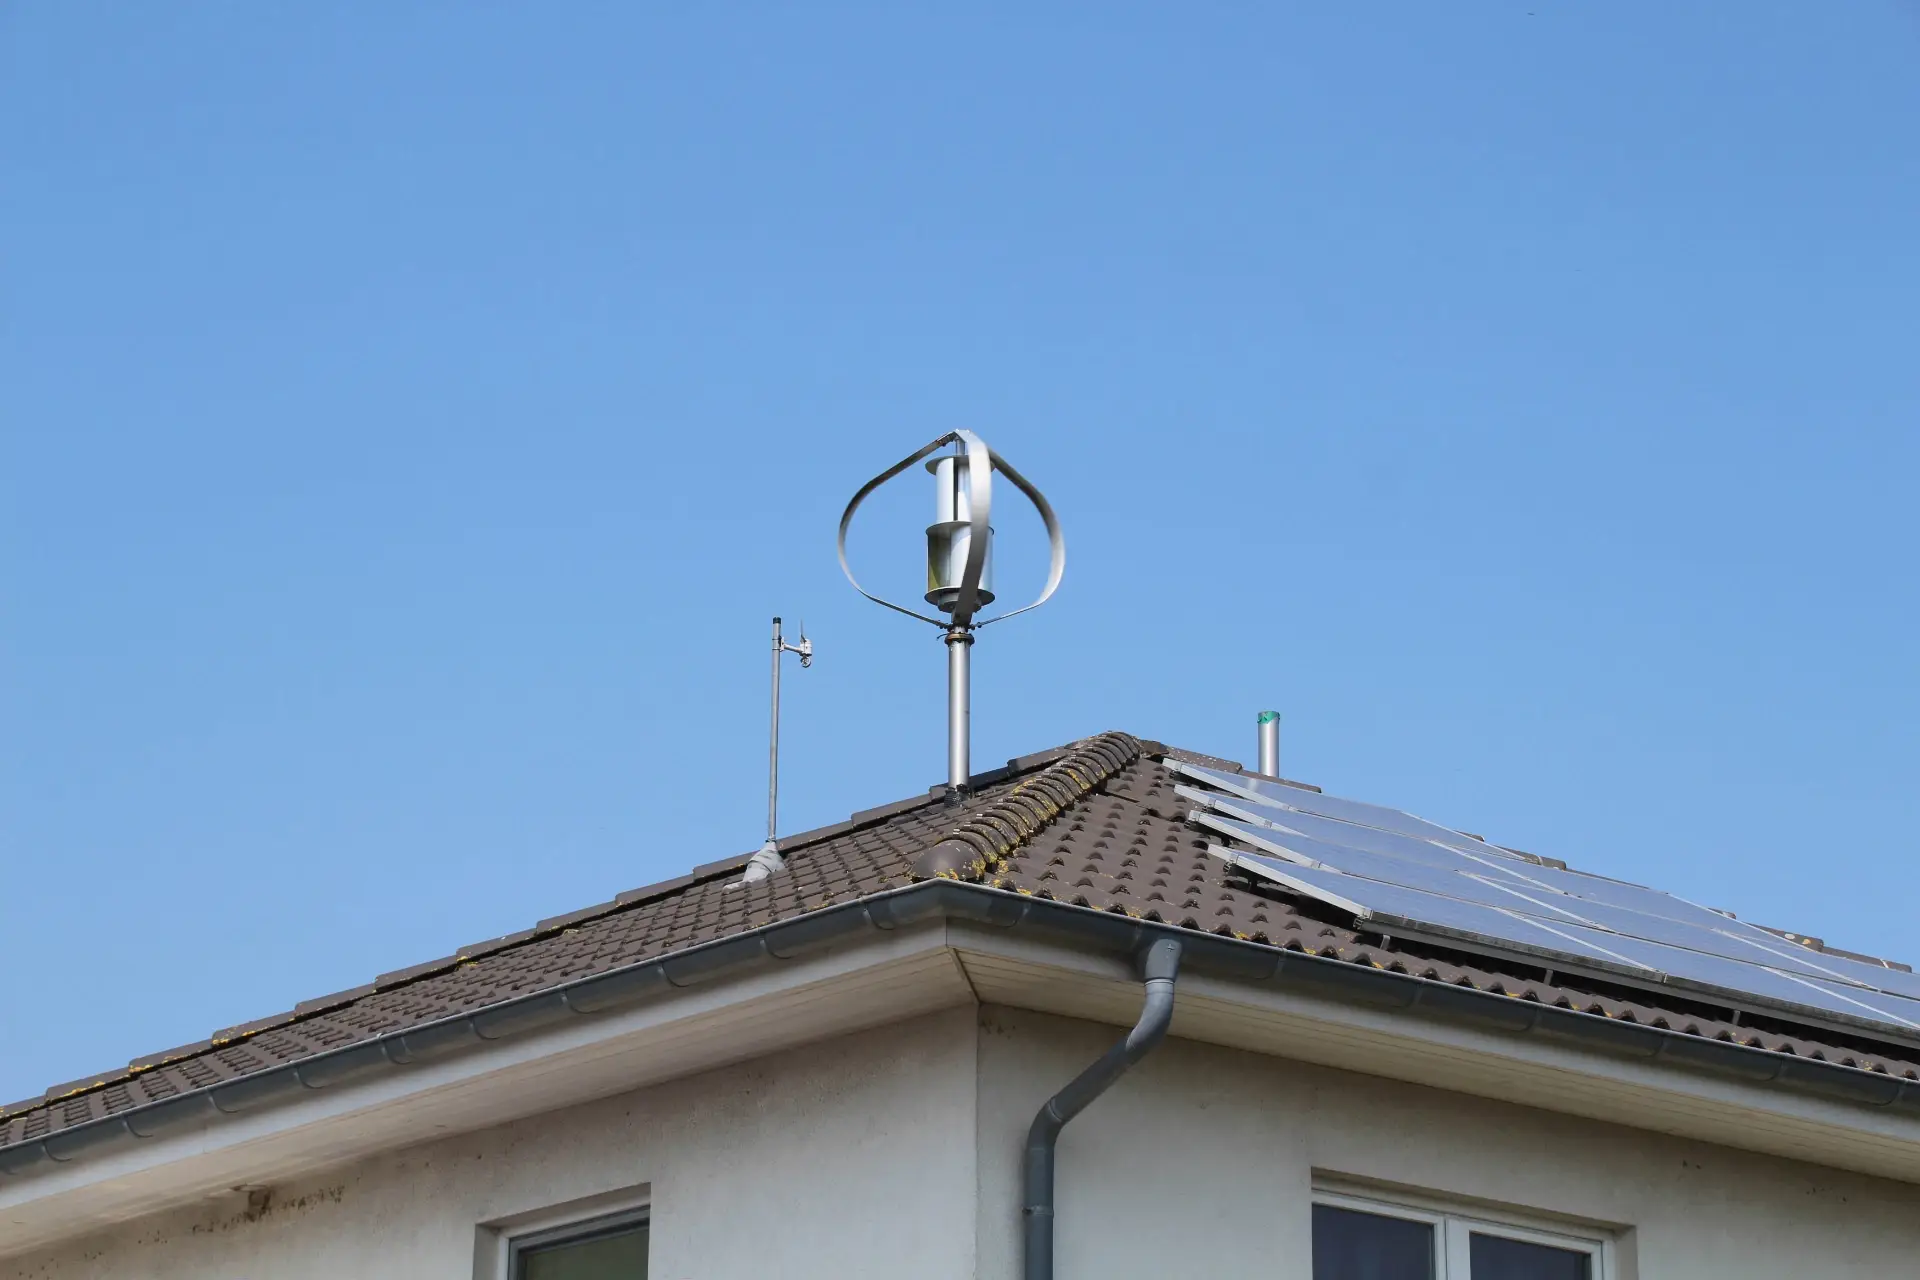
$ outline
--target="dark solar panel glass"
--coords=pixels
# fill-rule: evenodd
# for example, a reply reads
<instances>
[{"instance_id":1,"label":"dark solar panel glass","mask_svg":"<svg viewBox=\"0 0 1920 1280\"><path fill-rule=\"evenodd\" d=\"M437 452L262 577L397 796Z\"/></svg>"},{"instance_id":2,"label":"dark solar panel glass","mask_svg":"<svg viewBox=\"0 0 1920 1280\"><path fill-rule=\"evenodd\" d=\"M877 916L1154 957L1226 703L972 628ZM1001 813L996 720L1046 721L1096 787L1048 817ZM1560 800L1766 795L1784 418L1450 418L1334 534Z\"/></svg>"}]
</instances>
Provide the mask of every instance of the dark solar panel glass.
<instances>
[{"instance_id":1,"label":"dark solar panel glass","mask_svg":"<svg viewBox=\"0 0 1920 1280\"><path fill-rule=\"evenodd\" d=\"M1894 994L1875 990L1867 990L1851 985L1814 978L1800 979L1827 993L1834 1000L1853 1001L1884 1013L1888 1019L1901 1022L1912 1028L1920 1029L1920 1001Z\"/></svg>"},{"instance_id":2,"label":"dark solar panel glass","mask_svg":"<svg viewBox=\"0 0 1920 1280\"><path fill-rule=\"evenodd\" d=\"M1867 963L1812 950L1759 930L1753 930L1748 934L1738 935L1748 949L1741 953L1767 964L1780 963L1772 957L1790 957L1800 966L1809 967L1821 975L1837 981L1862 985L1908 999L1920 1000L1920 976L1908 971Z\"/></svg>"},{"instance_id":3,"label":"dark solar panel glass","mask_svg":"<svg viewBox=\"0 0 1920 1280\"><path fill-rule=\"evenodd\" d=\"M1450 829L1395 809L1326 795L1287 785L1249 778L1177 762L1177 771L1232 794L1276 802L1288 808L1411 836L1455 842L1470 838Z\"/></svg>"},{"instance_id":4,"label":"dark solar panel glass","mask_svg":"<svg viewBox=\"0 0 1920 1280\"><path fill-rule=\"evenodd\" d=\"M1550 958L1570 955L1588 962L1602 961L1631 970L1636 964L1613 951L1593 948L1571 937L1562 927L1474 902L1286 862L1282 859L1254 854L1231 855L1240 865L1267 878L1368 920L1384 931L1391 931L1401 922L1414 923L1469 940L1531 952ZM1588 930L1584 932L1601 937L1609 936Z\"/></svg>"},{"instance_id":5,"label":"dark solar panel glass","mask_svg":"<svg viewBox=\"0 0 1920 1280\"><path fill-rule=\"evenodd\" d=\"M1608 932L1717 956L1735 964L1760 963L1810 976L1821 976L1811 952L1803 958L1786 954L1761 953L1724 932L1682 921L1625 909L1599 902L1575 900L1538 891L1529 895L1531 902L1513 906L1523 913L1554 917L1570 908L1586 922Z\"/></svg>"},{"instance_id":6,"label":"dark solar panel glass","mask_svg":"<svg viewBox=\"0 0 1920 1280\"><path fill-rule=\"evenodd\" d=\"M1590 945L1600 942L1639 964L1649 966L1686 985L1708 988L1734 996L1744 994L1856 1020L1864 1019L1920 1030L1920 1010L1905 1007L1917 1004L1889 995L1782 972L1770 967L1664 945L1653 941L1622 937L1569 926L1564 931Z\"/></svg>"},{"instance_id":7,"label":"dark solar panel glass","mask_svg":"<svg viewBox=\"0 0 1920 1280\"><path fill-rule=\"evenodd\" d=\"M1552 921L1572 921L1617 934L1706 953L1739 963L1758 964L1843 986L1851 982L1910 998L1920 998L1920 985L1911 974L1817 953L1678 898L1638 886L1542 867L1492 863L1421 841L1418 857L1399 858L1273 830L1234 818L1225 832L1271 853L1359 877L1391 883ZM1264 816L1256 805L1222 797L1214 806L1223 815ZM1318 828L1332 835L1358 830L1349 824L1325 822Z\"/></svg>"},{"instance_id":8,"label":"dark solar panel glass","mask_svg":"<svg viewBox=\"0 0 1920 1280\"><path fill-rule=\"evenodd\" d=\"M1219 815L1203 815L1200 822L1290 862L1317 866L1346 875L1402 886L1499 908L1527 909L1529 914L1552 914L1516 894L1525 887L1514 881L1499 881L1495 875L1477 879L1473 872L1484 870L1452 854L1453 867L1437 861L1421 862L1358 850L1345 849L1294 834L1259 827ZM1565 898L1567 916L1578 908L1582 904ZM1536 888L1535 895L1543 899L1560 896Z\"/></svg>"},{"instance_id":9,"label":"dark solar panel glass","mask_svg":"<svg viewBox=\"0 0 1920 1280\"><path fill-rule=\"evenodd\" d=\"M1271 826L1334 845L1414 861L1457 867L1463 860L1474 862L1494 873L1521 877L1536 868L1508 855L1480 854L1477 858L1433 841L1262 804L1254 800L1191 792L1194 799L1216 810L1261 825Z\"/></svg>"},{"instance_id":10,"label":"dark solar panel glass","mask_svg":"<svg viewBox=\"0 0 1920 1280\"><path fill-rule=\"evenodd\" d=\"M1193 797L1221 812L1252 822L1277 826L1334 845L1439 865L1541 888L1713 932L1723 932L1796 951L1815 954L1724 915L1662 891L1638 885L1527 862L1493 851L1491 846L1468 849L1400 835L1304 813L1294 813L1246 799L1194 792ZM1743 950L1726 952L1744 957L1749 953Z\"/></svg>"},{"instance_id":11,"label":"dark solar panel glass","mask_svg":"<svg viewBox=\"0 0 1920 1280\"><path fill-rule=\"evenodd\" d=\"M1202 823L1286 861L1383 885L1396 886L1533 918L1549 926L1581 925L1599 934L1614 933L1625 939L1643 939L1714 955L1735 964L1762 961L1762 957L1715 931L1561 894L1536 884L1489 873L1477 863L1455 856L1452 869L1437 862L1417 862L1338 847L1206 813ZM1377 906L1386 899L1355 884L1348 891L1365 904ZM1814 978L1820 970L1785 957L1776 965ZM1628 954L1620 947L1595 939L1611 953ZM1440 908L1425 902L1418 907L1430 914Z\"/></svg>"},{"instance_id":12,"label":"dark solar panel glass","mask_svg":"<svg viewBox=\"0 0 1920 1280\"><path fill-rule=\"evenodd\" d=\"M1475 942L1650 978L1693 991L1707 1002L1738 1003L1755 1000L1855 1021L1871 1021L1907 1029L1920 1029L1920 1002L1789 974L1759 965L1594 929L1576 923L1525 916L1471 902L1258 855L1241 854L1239 864L1298 891L1349 911L1387 933L1406 924Z\"/></svg>"},{"instance_id":13,"label":"dark solar panel glass","mask_svg":"<svg viewBox=\"0 0 1920 1280\"><path fill-rule=\"evenodd\" d=\"M1743 998L1860 1021L1920 1030L1920 976L1813 951L1674 896L1640 886L1460 849L1410 832L1429 825L1417 819L1382 825L1377 807L1340 801L1350 814L1374 819L1373 823L1288 809L1238 792L1298 790L1204 770L1188 770L1234 783L1232 795L1191 791L1201 822L1259 853L1237 859L1247 868L1374 922L1384 931L1415 925L1463 938L1670 981L1721 1003L1742 1004Z\"/></svg>"}]
</instances>

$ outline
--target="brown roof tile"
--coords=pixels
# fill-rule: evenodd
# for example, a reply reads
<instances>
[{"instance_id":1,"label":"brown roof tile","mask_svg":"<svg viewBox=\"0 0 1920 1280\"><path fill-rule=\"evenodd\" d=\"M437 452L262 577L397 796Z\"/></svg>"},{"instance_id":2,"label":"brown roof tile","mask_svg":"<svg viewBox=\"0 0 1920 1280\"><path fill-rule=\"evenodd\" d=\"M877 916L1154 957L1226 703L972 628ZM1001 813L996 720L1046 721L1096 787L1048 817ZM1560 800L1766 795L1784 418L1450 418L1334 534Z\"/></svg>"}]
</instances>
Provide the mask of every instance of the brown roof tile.
<instances>
[{"instance_id":1,"label":"brown roof tile","mask_svg":"<svg viewBox=\"0 0 1920 1280\"><path fill-rule=\"evenodd\" d=\"M1188 825L1165 755L1235 769L1234 763L1180 753L1121 734L1106 734L1019 760L983 778L978 795L956 810L931 794L864 811L841 823L781 840L787 870L752 886L734 884L745 855L708 864L692 874L618 895L613 901L540 922L535 928L462 948L455 955L383 975L376 982L218 1032L210 1040L157 1054L0 1109L0 1148L389 1033L495 1004L936 875L971 880L1032 895L1615 1019L1920 1080L1920 1056L1906 1048L1752 1017L1597 982L1557 980L1492 959L1368 937L1317 904L1292 901L1257 888L1207 852L1208 839Z\"/></svg>"}]
</instances>

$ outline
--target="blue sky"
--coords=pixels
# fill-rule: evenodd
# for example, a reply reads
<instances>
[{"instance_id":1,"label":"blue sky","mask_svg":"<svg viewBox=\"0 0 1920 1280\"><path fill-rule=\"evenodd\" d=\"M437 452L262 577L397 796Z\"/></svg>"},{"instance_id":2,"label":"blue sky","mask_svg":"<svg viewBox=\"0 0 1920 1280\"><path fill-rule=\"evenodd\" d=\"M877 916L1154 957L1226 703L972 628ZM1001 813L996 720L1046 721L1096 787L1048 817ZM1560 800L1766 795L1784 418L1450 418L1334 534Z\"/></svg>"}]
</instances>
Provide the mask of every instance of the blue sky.
<instances>
[{"instance_id":1,"label":"blue sky","mask_svg":"<svg viewBox=\"0 0 1920 1280\"><path fill-rule=\"evenodd\" d=\"M787 680L783 829L797 831L924 788L942 777L942 653L933 633L863 603L840 578L831 546L838 509L864 478L944 430L974 428L1047 490L1067 525L1068 577L1056 604L984 637L976 656L975 759L983 764L1111 727L1246 759L1262 706L1283 711L1288 774L1859 949L1918 960L1920 679L1916 677L1920 266L1920 11L1911 4L901 6L13 5L0 10L0 398L0 1103L756 845L763 824L767 616L805 617L821 658ZM873 576L911 592L928 495L915 483L876 506L854 549ZM1034 521L1008 514L997 551L1007 592L1037 583L1044 554Z\"/></svg>"}]
</instances>

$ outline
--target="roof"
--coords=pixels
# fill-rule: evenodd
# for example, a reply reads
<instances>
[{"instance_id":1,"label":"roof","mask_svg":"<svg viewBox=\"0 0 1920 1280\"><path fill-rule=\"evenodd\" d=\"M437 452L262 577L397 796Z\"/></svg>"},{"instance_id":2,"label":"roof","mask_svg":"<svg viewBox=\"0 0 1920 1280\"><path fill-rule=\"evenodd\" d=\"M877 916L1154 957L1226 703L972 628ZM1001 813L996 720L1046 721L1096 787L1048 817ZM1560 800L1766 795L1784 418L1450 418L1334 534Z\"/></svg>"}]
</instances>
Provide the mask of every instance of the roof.
<instances>
[{"instance_id":1,"label":"roof","mask_svg":"<svg viewBox=\"0 0 1920 1280\"><path fill-rule=\"evenodd\" d=\"M1189 804L1176 796L1168 758L1246 773L1238 764L1108 732L976 776L973 796L960 807L946 805L939 789L779 841L787 868L757 885L738 884L745 854L393 973L83 1079L55 1086L40 1096L0 1108L0 1152L274 1071L278 1068L653 961L932 879L951 880L1417 979L1903 1081L1920 1081L1920 1050L1648 991L1560 975L1503 960L1368 934L1330 908L1253 883L1207 852L1213 838L1186 823Z\"/></svg>"}]
</instances>

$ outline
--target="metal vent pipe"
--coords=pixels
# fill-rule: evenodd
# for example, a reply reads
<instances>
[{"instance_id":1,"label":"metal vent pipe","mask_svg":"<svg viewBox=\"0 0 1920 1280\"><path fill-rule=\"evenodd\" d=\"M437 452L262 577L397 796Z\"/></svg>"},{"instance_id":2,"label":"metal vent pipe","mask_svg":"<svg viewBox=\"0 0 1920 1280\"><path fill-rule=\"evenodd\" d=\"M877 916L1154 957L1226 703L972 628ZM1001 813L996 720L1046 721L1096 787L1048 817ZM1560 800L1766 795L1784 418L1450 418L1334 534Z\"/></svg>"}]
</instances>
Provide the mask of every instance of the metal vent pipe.
<instances>
[{"instance_id":1,"label":"metal vent pipe","mask_svg":"<svg viewBox=\"0 0 1920 1280\"><path fill-rule=\"evenodd\" d=\"M1280 724L1281 717L1277 711L1268 710L1260 712L1257 720L1258 734L1258 758L1257 772L1263 775L1276 778L1280 776L1279 754Z\"/></svg>"}]
</instances>

